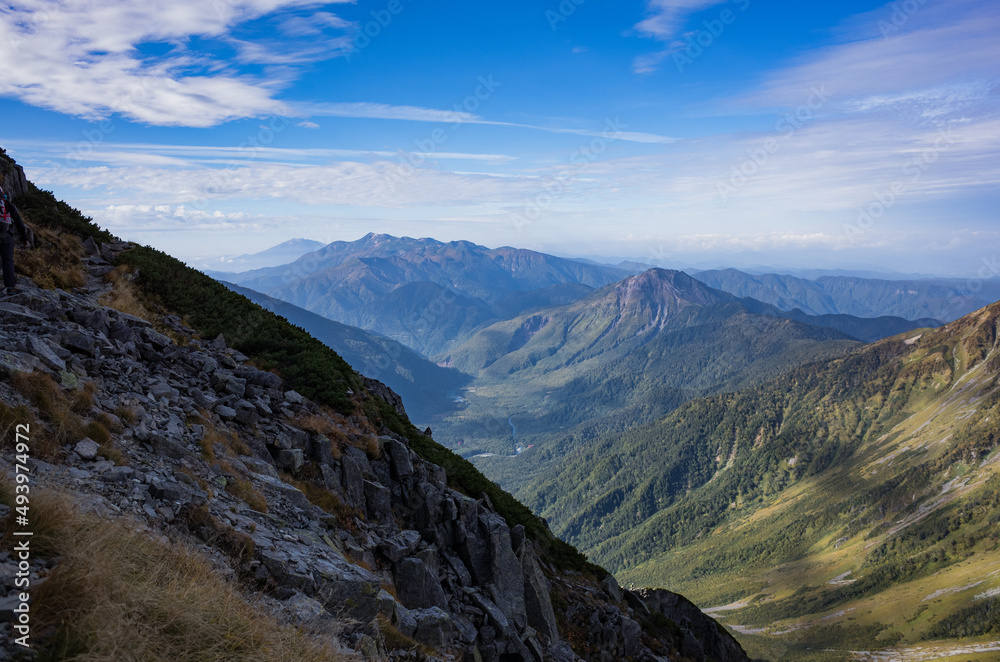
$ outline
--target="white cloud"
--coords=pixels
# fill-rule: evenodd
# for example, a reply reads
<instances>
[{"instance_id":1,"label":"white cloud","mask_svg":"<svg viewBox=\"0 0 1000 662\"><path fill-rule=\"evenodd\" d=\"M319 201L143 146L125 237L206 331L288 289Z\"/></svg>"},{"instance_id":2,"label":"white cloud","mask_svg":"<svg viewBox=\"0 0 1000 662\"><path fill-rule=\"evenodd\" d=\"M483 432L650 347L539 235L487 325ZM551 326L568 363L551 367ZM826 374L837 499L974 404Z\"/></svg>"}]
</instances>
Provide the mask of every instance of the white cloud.
<instances>
[{"instance_id":1,"label":"white cloud","mask_svg":"<svg viewBox=\"0 0 1000 662\"><path fill-rule=\"evenodd\" d=\"M634 27L643 35L662 40L671 39L679 33L687 16L708 7L722 3L727 0L648 0L647 9L648 17Z\"/></svg>"},{"instance_id":2,"label":"white cloud","mask_svg":"<svg viewBox=\"0 0 1000 662\"><path fill-rule=\"evenodd\" d=\"M333 148L280 148L255 145L242 147L177 145L138 143L109 143L102 140L98 142L27 141L14 139L0 141L6 146L16 148L32 161L43 163L57 171L91 164L118 165L136 164L158 166L197 167L204 165L244 166L252 164L277 163L292 163L296 165L325 164L332 158L361 158L406 160L411 154L402 151L337 149ZM444 152L432 152L422 156L428 160L462 160L501 163L512 161L517 157L501 154Z\"/></svg>"},{"instance_id":3,"label":"white cloud","mask_svg":"<svg viewBox=\"0 0 1000 662\"><path fill-rule=\"evenodd\" d=\"M97 191L105 198L110 197L124 204L159 204L186 205L197 208L227 200L243 204L255 199L274 200L317 206L329 205L395 208L418 206L449 207L483 204L516 204L538 184L524 178L495 177L481 174L462 174L431 168L412 168L406 163L382 161L371 163L342 161L332 164L311 166L265 163L232 168L160 168L144 166L125 168L96 167L32 171L32 178L44 186L70 187L82 191Z\"/></svg>"},{"instance_id":4,"label":"white cloud","mask_svg":"<svg viewBox=\"0 0 1000 662\"><path fill-rule=\"evenodd\" d=\"M299 127L310 129L316 129L320 128L320 125L314 122L310 121L303 121L298 123Z\"/></svg>"},{"instance_id":5,"label":"white cloud","mask_svg":"<svg viewBox=\"0 0 1000 662\"><path fill-rule=\"evenodd\" d=\"M434 109L410 106L400 106L376 103L357 102L349 103L300 104L296 106L295 112L308 116L324 116L350 118L364 118L443 123L484 123L481 117L465 112Z\"/></svg>"},{"instance_id":6,"label":"white cloud","mask_svg":"<svg viewBox=\"0 0 1000 662\"><path fill-rule=\"evenodd\" d=\"M870 110L886 100L906 101L923 105L960 105L965 99L995 94L997 83L997 35L1000 31L1000 16L993 2L959 2L925 6L898 30L884 36L869 28L867 36L809 53L791 65L771 74L756 91L743 97L743 101L758 106L786 106L798 104L804 92L812 86L825 85L836 99L845 103L860 103ZM884 8L884 18L876 19L876 14L870 14L872 22L889 18L893 12L891 5Z\"/></svg>"},{"instance_id":7,"label":"white cloud","mask_svg":"<svg viewBox=\"0 0 1000 662\"><path fill-rule=\"evenodd\" d=\"M272 13L319 6L316 0L140 0L15 0L0 16L0 61L8 63L0 80L0 95L15 97L31 105L89 119L104 118L116 113L137 121L155 125L205 127L236 118L281 113L285 107L273 98L276 91L286 80L279 75L265 79L252 77L224 68L208 54L189 51L191 37L204 37L224 46L236 26ZM142 45L160 44L170 48L164 56L143 55Z\"/></svg>"},{"instance_id":8,"label":"white cloud","mask_svg":"<svg viewBox=\"0 0 1000 662\"><path fill-rule=\"evenodd\" d=\"M635 25L636 31L643 36L670 43L680 34L688 16L703 9L726 2L726 0L647 0L647 18ZM663 60L676 50L678 43L672 43L668 48L636 57L633 64L633 72L639 74L649 74L655 72ZM747 4L750 0L741 0Z\"/></svg>"}]
</instances>

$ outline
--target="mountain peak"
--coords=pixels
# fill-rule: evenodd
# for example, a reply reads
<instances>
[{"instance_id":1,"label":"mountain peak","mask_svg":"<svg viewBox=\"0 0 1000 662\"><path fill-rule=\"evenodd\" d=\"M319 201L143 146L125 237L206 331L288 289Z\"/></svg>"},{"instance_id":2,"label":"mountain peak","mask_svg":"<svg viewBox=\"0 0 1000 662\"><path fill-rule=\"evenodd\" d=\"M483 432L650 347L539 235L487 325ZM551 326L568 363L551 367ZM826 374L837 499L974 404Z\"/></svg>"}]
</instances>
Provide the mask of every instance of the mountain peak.
<instances>
[{"instance_id":1,"label":"mountain peak","mask_svg":"<svg viewBox=\"0 0 1000 662\"><path fill-rule=\"evenodd\" d=\"M735 297L713 289L694 279L685 272L658 268L652 268L640 274L626 278L615 286L615 292L622 304L626 306L635 302L678 308L684 303L706 306L730 302Z\"/></svg>"}]
</instances>

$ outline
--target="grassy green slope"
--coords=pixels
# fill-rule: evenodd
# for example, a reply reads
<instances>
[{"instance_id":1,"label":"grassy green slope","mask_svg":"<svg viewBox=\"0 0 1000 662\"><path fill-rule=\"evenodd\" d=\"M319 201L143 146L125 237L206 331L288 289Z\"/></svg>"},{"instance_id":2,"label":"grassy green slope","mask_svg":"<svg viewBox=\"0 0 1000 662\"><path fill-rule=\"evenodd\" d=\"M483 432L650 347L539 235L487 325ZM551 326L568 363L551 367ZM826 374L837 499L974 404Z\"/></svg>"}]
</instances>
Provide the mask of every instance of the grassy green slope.
<instances>
[{"instance_id":1,"label":"grassy green slope","mask_svg":"<svg viewBox=\"0 0 1000 662\"><path fill-rule=\"evenodd\" d=\"M599 439L565 456L563 464L520 496L555 524L555 530L615 572L621 581L679 589L704 607L746 601L722 613L723 621L750 633L744 643L778 659L843 659L844 651L959 637L1000 637L1000 471L1000 349L997 338L1000 303L937 330L886 340L834 361L804 366L763 387L692 402L651 426Z\"/></svg>"}]
</instances>

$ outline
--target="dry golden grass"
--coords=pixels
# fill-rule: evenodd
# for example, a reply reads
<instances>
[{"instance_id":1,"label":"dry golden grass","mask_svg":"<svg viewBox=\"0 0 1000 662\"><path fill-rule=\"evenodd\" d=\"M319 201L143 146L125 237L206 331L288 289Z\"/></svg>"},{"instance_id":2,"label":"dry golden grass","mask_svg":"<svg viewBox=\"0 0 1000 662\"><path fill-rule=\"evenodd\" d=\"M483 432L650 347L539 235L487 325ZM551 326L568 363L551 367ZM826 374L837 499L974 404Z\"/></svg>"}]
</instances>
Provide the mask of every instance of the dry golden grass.
<instances>
[{"instance_id":1,"label":"dry golden grass","mask_svg":"<svg viewBox=\"0 0 1000 662\"><path fill-rule=\"evenodd\" d=\"M20 424L30 424L36 420L30 409L22 405L13 408L9 406L4 402L0 402L0 436L0 446L7 447L14 447L16 443L16 426Z\"/></svg>"},{"instance_id":2,"label":"dry golden grass","mask_svg":"<svg viewBox=\"0 0 1000 662\"><path fill-rule=\"evenodd\" d=\"M40 434L33 436L33 449L35 454L43 459L52 459L68 444L78 441L84 437L84 424L77 412L89 409L96 389L91 382L84 389L68 394L48 375L41 373L18 373L10 379L11 386L39 409L46 426Z\"/></svg>"},{"instance_id":3,"label":"dry golden grass","mask_svg":"<svg viewBox=\"0 0 1000 662\"><path fill-rule=\"evenodd\" d=\"M137 414L133 408L120 406L113 412L124 424L134 424L137 422L138 418Z\"/></svg>"},{"instance_id":4,"label":"dry golden grass","mask_svg":"<svg viewBox=\"0 0 1000 662\"><path fill-rule=\"evenodd\" d=\"M230 429L225 430L221 430L210 424L205 424L205 433L201 441L202 450L206 458L211 460L215 458L215 453L214 449L216 444L221 445L225 450L226 455L230 457L235 457L241 455L250 455L251 452L249 447L239 436L236 432Z\"/></svg>"},{"instance_id":5,"label":"dry golden grass","mask_svg":"<svg viewBox=\"0 0 1000 662\"><path fill-rule=\"evenodd\" d=\"M260 491L256 489L250 480L230 462L226 458L231 458L241 455L248 455L252 452L245 442L233 430L220 430L209 423L200 442L202 454L206 461L218 467L225 475L233 477L228 479L224 488L226 492L244 501L250 508L259 512L268 513L268 506L266 499ZM217 447L223 449L224 456L220 457L216 451Z\"/></svg>"},{"instance_id":6,"label":"dry golden grass","mask_svg":"<svg viewBox=\"0 0 1000 662\"><path fill-rule=\"evenodd\" d=\"M112 288L110 292L102 296L99 300L101 304L119 311L154 323L158 321L155 315L150 311L139 290L132 280L132 270L126 266L120 266L115 268L104 277L105 281L111 284Z\"/></svg>"},{"instance_id":7,"label":"dry golden grass","mask_svg":"<svg viewBox=\"0 0 1000 662\"><path fill-rule=\"evenodd\" d=\"M82 257L83 251L81 241L77 236L63 233L44 228L33 228L35 232L35 246L30 249L18 249L14 260L18 272L31 278L41 287L47 289L59 288L67 290L85 285L85 275Z\"/></svg>"},{"instance_id":8,"label":"dry golden grass","mask_svg":"<svg viewBox=\"0 0 1000 662\"><path fill-rule=\"evenodd\" d=\"M321 640L284 625L247 602L237 589L215 573L207 559L183 543L158 540L128 524L78 512L69 497L41 491L33 493L33 551L40 558L62 558L44 583L34 589L34 640L41 650L40 660L69 660L89 662L336 662L346 659ZM5 488L3 501L10 501L10 488Z\"/></svg>"},{"instance_id":9,"label":"dry golden grass","mask_svg":"<svg viewBox=\"0 0 1000 662\"><path fill-rule=\"evenodd\" d=\"M305 494L310 503L317 506L327 513L336 517L339 525L343 529L355 532L359 530L357 520L364 520L364 514L344 503L333 493L324 487L317 484L318 477L310 476L310 472L306 472L300 478L296 478L283 471L281 477L283 481L294 486Z\"/></svg>"},{"instance_id":10,"label":"dry golden grass","mask_svg":"<svg viewBox=\"0 0 1000 662\"><path fill-rule=\"evenodd\" d=\"M113 426L113 421L105 416L101 416L98 420L92 421L84 427L83 432L86 436L98 443L100 447L98 453L102 457L113 462L117 465L121 466L127 463L127 458L123 452L115 446L109 428Z\"/></svg>"},{"instance_id":11,"label":"dry golden grass","mask_svg":"<svg viewBox=\"0 0 1000 662\"><path fill-rule=\"evenodd\" d=\"M391 625L389 619L384 616L380 615L377 618L380 632L381 632L386 643L386 647L390 650L418 650L426 656L432 656L438 653L428 646L418 643L413 639L401 633L398 629Z\"/></svg>"},{"instance_id":12,"label":"dry golden grass","mask_svg":"<svg viewBox=\"0 0 1000 662\"><path fill-rule=\"evenodd\" d=\"M331 451L335 459L340 459L342 455L342 450L345 445L352 445L364 451L369 458L373 460L381 458L381 449L373 432L374 428L364 418L360 422L362 432L371 432L357 440L353 440L338 426L338 422L342 425L347 422L343 417L324 408L324 413L320 415L316 414L300 415L291 420L292 424L301 429L326 436L331 440Z\"/></svg>"},{"instance_id":13,"label":"dry golden grass","mask_svg":"<svg viewBox=\"0 0 1000 662\"><path fill-rule=\"evenodd\" d=\"M242 500L253 510L264 513L268 513L268 505L265 497L253 485L250 481L243 478L236 478L227 482L225 489L226 492Z\"/></svg>"}]
</instances>

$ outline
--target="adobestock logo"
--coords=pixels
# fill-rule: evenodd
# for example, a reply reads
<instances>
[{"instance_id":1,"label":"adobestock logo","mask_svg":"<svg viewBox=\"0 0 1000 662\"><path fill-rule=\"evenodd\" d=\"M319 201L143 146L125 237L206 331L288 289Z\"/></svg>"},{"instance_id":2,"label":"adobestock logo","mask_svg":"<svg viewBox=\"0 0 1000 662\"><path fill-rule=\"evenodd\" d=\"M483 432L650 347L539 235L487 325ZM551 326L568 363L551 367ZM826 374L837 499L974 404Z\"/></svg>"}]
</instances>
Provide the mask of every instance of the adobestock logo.
<instances>
[{"instance_id":1,"label":"adobestock logo","mask_svg":"<svg viewBox=\"0 0 1000 662\"><path fill-rule=\"evenodd\" d=\"M353 40L353 49L346 54L345 59L350 63L354 57L370 46L390 25L396 17L404 11L405 6L401 0L390 0L383 9L370 11L371 19L363 24Z\"/></svg>"},{"instance_id":2,"label":"adobestock logo","mask_svg":"<svg viewBox=\"0 0 1000 662\"><path fill-rule=\"evenodd\" d=\"M687 43L682 49L674 52L671 57L679 73L684 73L684 68L703 55L706 50L712 47L723 34L728 26L736 22L738 14L731 9L727 8L721 11L716 18L702 21L703 28L687 34ZM745 12L750 6L750 0L732 0L741 12Z\"/></svg>"}]
</instances>

